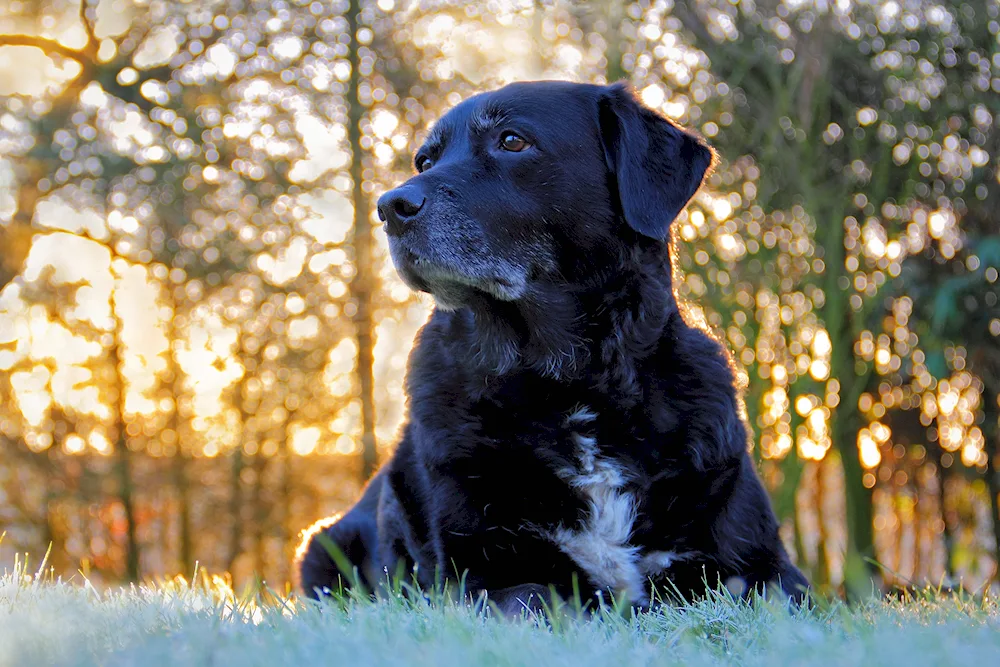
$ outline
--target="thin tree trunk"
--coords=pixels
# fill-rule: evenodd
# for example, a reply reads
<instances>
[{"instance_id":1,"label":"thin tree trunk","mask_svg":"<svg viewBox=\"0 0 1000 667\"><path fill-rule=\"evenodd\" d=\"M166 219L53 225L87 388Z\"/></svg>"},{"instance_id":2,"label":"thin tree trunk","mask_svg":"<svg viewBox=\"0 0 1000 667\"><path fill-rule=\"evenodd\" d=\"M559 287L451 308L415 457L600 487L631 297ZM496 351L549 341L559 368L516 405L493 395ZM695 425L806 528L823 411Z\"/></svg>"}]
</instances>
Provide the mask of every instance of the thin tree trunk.
<instances>
[{"instance_id":1,"label":"thin tree trunk","mask_svg":"<svg viewBox=\"0 0 1000 667\"><path fill-rule=\"evenodd\" d=\"M607 63L606 68L606 78L608 83L613 83L619 80L628 78L622 63L623 55L621 46L626 37L622 32L624 13L624 8L622 0L610 0L606 6L606 15L604 19L607 30L603 36L606 44L605 58Z\"/></svg>"},{"instance_id":2,"label":"thin tree trunk","mask_svg":"<svg viewBox=\"0 0 1000 667\"><path fill-rule=\"evenodd\" d=\"M294 458L289 445L290 439L288 428L293 420L293 415L289 415L285 425L285 436L280 440L279 451L281 459L281 473L278 502L279 514L278 520L283 556L280 564L282 569L279 580L289 581L291 576L287 569L291 560L291 549L294 549L294 536L291 529L291 511L293 495L292 474L292 466Z\"/></svg>"},{"instance_id":3,"label":"thin tree trunk","mask_svg":"<svg viewBox=\"0 0 1000 667\"><path fill-rule=\"evenodd\" d=\"M850 561L846 564L851 570L849 576L873 571L868 559L874 559L874 548L872 518L872 495L870 490L864 487L863 480L864 471L859 461L856 443L858 427L853 413L834 415L832 432L835 442L839 443L844 474L848 545L847 557Z\"/></svg>"},{"instance_id":4,"label":"thin tree trunk","mask_svg":"<svg viewBox=\"0 0 1000 667\"><path fill-rule=\"evenodd\" d=\"M260 411L262 402L259 396L254 406L250 406L249 401L248 382L254 374L259 372L264 345L257 344L254 352L248 351L242 340L240 348L244 367L244 374L234 391L234 402L240 414L240 437L231 454L230 501L229 513L231 522L229 540L229 558L228 571L232 573L236 561L243 551L243 541L246 531L245 520L249 513L244 512L245 498L241 476L248 465L246 447L250 442L259 440L261 435L254 414ZM256 452L250 460L250 468L256 468L256 457L260 457L260 445L258 441ZM250 522L255 520L251 513Z\"/></svg>"},{"instance_id":5,"label":"thin tree trunk","mask_svg":"<svg viewBox=\"0 0 1000 667\"><path fill-rule=\"evenodd\" d=\"M791 410L790 432L792 439L792 448L778 464L780 470L781 478L780 484L770 492L773 507L780 523L790 522L792 527L792 539L800 562L804 562L805 558L801 550L802 541L798 517L798 491L804 475L804 462L799 458L796 444L797 430L804 423L804 418L800 416L794 406L799 395L793 383L789 388L789 403ZM755 437L753 441L758 465L761 464L762 457L759 439Z\"/></svg>"},{"instance_id":6,"label":"thin tree trunk","mask_svg":"<svg viewBox=\"0 0 1000 667\"><path fill-rule=\"evenodd\" d=\"M990 386L986 386L983 397L985 449L987 455L986 474L987 487L990 499L991 520L994 538L994 555L995 561L994 578L1000 581L1000 497L1000 471L998 471L997 460L1000 455L1000 407L998 393Z\"/></svg>"},{"instance_id":7,"label":"thin tree trunk","mask_svg":"<svg viewBox=\"0 0 1000 667\"><path fill-rule=\"evenodd\" d=\"M830 358L834 375L841 383L840 393L841 403L832 415L830 424L832 444L840 453L844 474L847 528L847 549L845 567L845 581L851 594L861 596L868 595L875 573L870 560L875 558L872 513L872 491L864 486L863 480L865 472L860 461L857 446L857 435L861 425L857 402L863 390L863 379L857 375L854 368L853 339L848 326L842 326L839 332L830 331L834 349Z\"/></svg>"},{"instance_id":8,"label":"thin tree trunk","mask_svg":"<svg viewBox=\"0 0 1000 667\"><path fill-rule=\"evenodd\" d=\"M357 374L360 392L362 431L361 438L362 452L362 477L367 480L375 471L377 464L377 451L375 435L375 412L373 367L374 329L373 314L374 266L372 254L372 227L369 217L369 203L363 188L363 150L361 144L361 121L365 112L360 97L360 46L357 39L361 10L360 2L353 0L346 15L350 38L349 55L351 70L346 100L349 109L348 136L352 156L351 173L353 184L354 221L352 239L355 273L350 285L351 294L356 310L353 320L358 351Z\"/></svg>"},{"instance_id":9,"label":"thin tree trunk","mask_svg":"<svg viewBox=\"0 0 1000 667\"><path fill-rule=\"evenodd\" d=\"M243 502L241 481L244 464L243 442L239 442L233 449L231 456L230 497L229 517L231 522L230 527L228 555L229 559L227 570L232 573L236 561L242 550L243 525L242 506ZM242 428L246 428L245 422Z\"/></svg>"},{"instance_id":10,"label":"thin tree trunk","mask_svg":"<svg viewBox=\"0 0 1000 667\"><path fill-rule=\"evenodd\" d=\"M189 461L180 433L180 403L181 387L180 368L174 354L173 345L179 338L176 326L177 312L177 299L169 283L166 287L166 293L170 295L171 317L169 325L169 346L168 361L171 374L171 396L173 407L166 429L174 433L175 452L172 462L173 480L178 503L179 539L178 559L181 571L186 576L193 576L194 567L191 522L190 486L187 474Z\"/></svg>"},{"instance_id":11,"label":"thin tree trunk","mask_svg":"<svg viewBox=\"0 0 1000 667\"><path fill-rule=\"evenodd\" d=\"M914 581L931 582L934 572L933 551L928 549L928 544L932 544L932 540L926 539L932 535L932 530L936 516L934 509L935 500L929 497L926 491L926 472L921 479L921 469L914 469L913 484L916 496L914 530L915 539L913 577Z\"/></svg>"},{"instance_id":12,"label":"thin tree trunk","mask_svg":"<svg viewBox=\"0 0 1000 667\"><path fill-rule=\"evenodd\" d=\"M116 410L118 420L116 440L114 445L115 467L119 485L119 496L125 516L126 541L125 546L125 574L127 582L135 582L139 580L139 547L136 535L134 501L134 488L125 419L125 398L126 388L123 373L123 362L121 336L122 323L117 308L112 308L115 325L112 356L118 380L118 394Z\"/></svg>"},{"instance_id":13,"label":"thin tree trunk","mask_svg":"<svg viewBox=\"0 0 1000 667\"><path fill-rule=\"evenodd\" d=\"M942 463L943 451L939 443L929 444L927 449L936 469L937 479L937 499L938 509L943 526L943 544L945 552L944 575L949 585L953 580L953 566L954 532L948 519L946 483L947 479L946 470Z\"/></svg>"},{"instance_id":14,"label":"thin tree trunk","mask_svg":"<svg viewBox=\"0 0 1000 667\"><path fill-rule=\"evenodd\" d=\"M895 520L896 534L892 544L892 561L889 565L890 569L889 577L894 587L904 586L906 582L903 578L904 574L902 570L904 553L903 548L903 543L906 533L906 521L901 510L901 497L905 495L894 485L887 490L891 499L890 503Z\"/></svg>"},{"instance_id":15,"label":"thin tree trunk","mask_svg":"<svg viewBox=\"0 0 1000 667\"><path fill-rule=\"evenodd\" d=\"M265 475L269 466L269 458L260 452L254 457L252 465L254 472L254 484L252 488L251 504L253 516L252 526L254 571L258 580L264 579L265 563L265 541L267 533L266 526L268 515L265 499Z\"/></svg>"},{"instance_id":16,"label":"thin tree trunk","mask_svg":"<svg viewBox=\"0 0 1000 667\"><path fill-rule=\"evenodd\" d=\"M863 417L858 408L858 401L864 389L865 378L858 375L855 366L853 320L852 308L839 282L847 277L844 262L845 249L840 229L830 228L826 242L828 275L824 287L826 297L822 317L831 339L831 376L840 382L840 404L830 417L831 444L839 451L843 467L847 528L847 541L845 559L845 588L851 596L867 596L877 581L875 570L870 560L874 558L872 492L863 483L864 473L857 446L857 435L862 425ZM839 212L831 218L839 222L843 219Z\"/></svg>"},{"instance_id":17,"label":"thin tree trunk","mask_svg":"<svg viewBox=\"0 0 1000 667\"><path fill-rule=\"evenodd\" d=\"M56 495L53 487L54 485L49 481L48 476L43 474L42 479L44 480L45 490L42 509L44 517L43 535L42 542L42 554L54 547L57 536L55 521L57 513L55 510ZM51 447L44 454L50 466L53 466Z\"/></svg>"},{"instance_id":18,"label":"thin tree trunk","mask_svg":"<svg viewBox=\"0 0 1000 667\"><path fill-rule=\"evenodd\" d=\"M542 51L542 46L544 42L543 27L545 15L545 8L543 3L539 0L535 0L532 4L532 11L529 38L534 47L531 51L529 58L526 62L529 66L527 70L529 78L538 79L543 78L545 67L545 63Z\"/></svg>"},{"instance_id":19,"label":"thin tree trunk","mask_svg":"<svg viewBox=\"0 0 1000 667\"><path fill-rule=\"evenodd\" d=\"M816 582L816 567L809 557L809 549L805 540L807 533L801 524L804 516L798 509L800 492L804 495L813 495L814 489L809 486L811 479L814 483L809 471L808 462L802 462L802 473L799 483L799 488L796 492L794 501L796 505L796 510L793 515L795 526L794 536L797 555L796 564L806 575L809 580ZM807 497L806 502L811 506L815 507L815 500ZM797 452L792 451L788 454L797 456Z\"/></svg>"},{"instance_id":20,"label":"thin tree trunk","mask_svg":"<svg viewBox=\"0 0 1000 667\"><path fill-rule=\"evenodd\" d=\"M285 411L283 421L267 432L268 436L275 437L277 444L277 450L271 457L259 453L255 459L255 480L252 503L254 515L254 560L258 581L272 580L267 574L278 575L274 570L268 571L267 549L269 540L279 535L283 547L287 542L283 521L289 481L285 475L284 466L277 471L278 478L269 493L266 477L280 459L287 461L288 448L287 433L295 412Z\"/></svg>"},{"instance_id":21,"label":"thin tree trunk","mask_svg":"<svg viewBox=\"0 0 1000 667\"><path fill-rule=\"evenodd\" d=\"M1000 581L1000 497L1000 475L997 470L996 461L997 456L996 452L991 452L986 470L988 491L990 495L990 505L994 539L994 557L995 561L994 578ZM993 448L997 439L993 438Z\"/></svg>"},{"instance_id":22,"label":"thin tree trunk","mask_svg":"<svg viewBox=\"0 0 1000 667\"><path fill-rule=\"evenodd\" d=\"M830 538L827 526L826 497L827 492L826 467L831 464L827 457L815 463L816 469L815 505L817 514L818 536L816 573L821 584L829 584L832 580L830 563L827 553L830 547L829 542Z\"/></svg>"},{"instance_id":23,"label":"thin tree trunk","mask_svg":"<svg viewBox=\"0 0 1000 667\"><path fill-rule=\"evenodd\" d=\"M194 567L190 510L190 489L187 476L188 460L187 454L183 451L179 438L176 452L172 462L174 482L179 508L178 520L179 524L179 548L178 559L182 573L186 576L193 576Z\"/></svg>"}]
</instances>

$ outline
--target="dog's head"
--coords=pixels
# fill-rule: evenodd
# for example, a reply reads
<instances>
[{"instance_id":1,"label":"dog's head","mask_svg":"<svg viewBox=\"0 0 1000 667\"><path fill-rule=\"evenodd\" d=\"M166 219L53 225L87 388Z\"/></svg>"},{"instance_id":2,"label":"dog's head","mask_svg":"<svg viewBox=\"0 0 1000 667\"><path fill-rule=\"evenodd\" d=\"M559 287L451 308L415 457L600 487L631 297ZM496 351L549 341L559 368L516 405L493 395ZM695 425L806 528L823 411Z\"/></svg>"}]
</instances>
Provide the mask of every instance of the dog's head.
<instances>
[{"instance_id":1,"label":"dog's head","mask_svg":"<svg viewBox=\"0 0 1000 667\"><path fill-rule=\"evenodd\" d=\"M466 100L444 115L415 156L417 175L380 197L378 211L386 230L395 267L410 287L433 294L439 306L453 310L481 297L515 302L527 296L535 283L581 285L600 280L612 260L639 243L665 243L670 224L697 190L713 160L712 150L666 118L641 104L627 85L602 86L561 82L516 83Z\"/></svg>"}]
</instances>

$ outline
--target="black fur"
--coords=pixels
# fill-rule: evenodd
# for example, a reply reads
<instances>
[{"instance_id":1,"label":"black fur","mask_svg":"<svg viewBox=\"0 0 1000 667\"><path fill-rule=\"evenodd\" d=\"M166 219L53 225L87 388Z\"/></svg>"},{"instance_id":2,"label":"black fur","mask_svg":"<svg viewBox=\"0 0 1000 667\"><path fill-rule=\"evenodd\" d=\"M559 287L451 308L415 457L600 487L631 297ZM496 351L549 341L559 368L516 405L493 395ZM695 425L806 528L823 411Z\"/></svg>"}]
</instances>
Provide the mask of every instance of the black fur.
<instances>
[{"instance_id":1,"label":"black fur","mask_svg":"<svg viewBox=\"0 0 1000 667\"><path fill-rule=\"evenodd\" d=\"M540 82L515 84L462 102L438 123L416 160L428 168L379 200L397 270L412 287L432 293L439 305L419 334L410 358L406 387L410 413L394 455L369 484L361 501L339 522L320 527L356 566L370 590L400 563L426 586L464 574L469 592L485 590L507 612L541 598L550 584L561 596L571 597L575 575L585 595L624 594L636 605L648 600L648 590L616 590L608 581L652 581L660 590L699 595L722 580L748 591L773 583L798 599L808 583L790 561L779 539L777 523L748 452L748 431L730 357L718 340L685 320L672 292L669 225L700 185L713 160L712 151L699 140L640 103L628 87ZM301 546L301 586L307 595L339 587L335 566L314 535ZM513 131L530 145L520 153L503 150L503 137ZM631 518L624 542L616 536L609 518ZM669 565L657 571L646 559Z\"/></svg>"}]
</instances>

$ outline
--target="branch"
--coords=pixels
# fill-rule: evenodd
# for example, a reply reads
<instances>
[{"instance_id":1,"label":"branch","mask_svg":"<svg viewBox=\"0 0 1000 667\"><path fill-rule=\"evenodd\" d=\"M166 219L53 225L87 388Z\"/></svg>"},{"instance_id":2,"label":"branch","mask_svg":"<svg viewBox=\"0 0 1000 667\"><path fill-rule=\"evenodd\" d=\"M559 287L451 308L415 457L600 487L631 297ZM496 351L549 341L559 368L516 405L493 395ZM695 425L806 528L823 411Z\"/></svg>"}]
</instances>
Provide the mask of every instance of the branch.
<instances>
[{"instance_id":1,"label":"branch","mask_svg":"<svg viewBox=\"0 0 1000 667\"><path fill-rule=\"evenodd\" d=\"M711 58L713 54L709 52L713 46L718 46L719 42L711 35L705 26L704 22L697 12L688 7L685 2L675 3L670 15L678 18L686 30L688 30L695 39L695 46L706 53Z\"/></svg>"},{"instance_id":2,"label":"branch","mask_svg":"<svg viewBox=\"0 0 1000 667\"><path fill-rule=\"evenodd\" d=\"M96 22L96 8L90 9L90 0L80 0L79 17L85 32L87 39L87 44L82 51L90 61L96 62L100 42L95 33L94 26Z\"/></svg>"},{"instance_id":3,"label":"branch","mask_svg":"<svg viewBox=\"0 0 1000 667\"><path fill-rule=\"evenodd\" d=\"M40 49L50 57L56 56L76 61L86 68L87 62L87 54L82 51L70 48L53 39L37 36L21 34L6 34L0 36L0 47L7 46L26 46Z\"/></svg>"},{"instance_id":4,"label":"branch","mask_svg":"<svg viewBox=\"0 0 1000 667\"><path fill-rule=\"evenodd\" d=\"M139 77L135 82L128 85L122 85L116 78L117 71L124 67L129 66L131 59L127 57L120 60L109 63L107 69L108 75L104 74L105 67L101 68L102 72L98 74L96 78L105 92L127 103L134 104L147 113L159 106L143 97L141 90L143 84L150 81L166 83L170 80L170 76L174 70L168 64L147 69L136 69Z\"/></svg>"},{"instance_id":5,"label":"branch","mask_svg":"<svg viewBox=\"0 0 1000 667\"><path fill-rule=\"evenodd\" d=\"M718 78L731 84L746 87L747 82L742 80L749 70L757 65L765 53L746 49L747 37L745 33L746 26L739 26L741 38L738 42L731 42L724 39L720 40L711 34L707 24L711 20L698 11L697 3L693 7L685 2L675 2L670 15L679 20L686 33L690 38L689 43L707 55L711 62L713 71ZM731 81L735 72L743 70L739 81Z\"/></svg>"},{"instance_id":6,"label":"branch","mask_svg":"<svg viewBox=\"0 0 1000 667\"><path fill-rule=\"evenodd\" d=\"M89 0L80 0L79 16L87 38L87 44L81 49L75 49L67 46L57 40L36 35L18 34L0 34L0 47L7 46L22 46L33 47L43 51L49 57L59 57L75 61L81 65L85 71L92 69L96 63L99 41L94 30L94 21L96 10L90 8Z\"/></svg>"}]
</instances>

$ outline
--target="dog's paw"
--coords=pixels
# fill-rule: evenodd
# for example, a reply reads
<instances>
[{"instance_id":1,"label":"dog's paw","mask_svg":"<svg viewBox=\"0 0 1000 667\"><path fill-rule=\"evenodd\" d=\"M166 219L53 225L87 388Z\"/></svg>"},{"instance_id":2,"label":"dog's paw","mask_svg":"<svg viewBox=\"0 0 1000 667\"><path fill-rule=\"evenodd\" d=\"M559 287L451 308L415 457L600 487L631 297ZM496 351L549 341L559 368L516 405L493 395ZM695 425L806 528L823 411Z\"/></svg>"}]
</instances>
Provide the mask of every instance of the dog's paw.
<instances>
[{"instance_id":1,"label":"dog's paw","mask_svg":"<svg viewBox=\"0 0 1000 667\"><path fill-rule=\"evenodd\" d=\"M544 614L550 605L550 593L546 587L535 584L526 584L492 591L487 594L488 599L500 614L507 618L518 618L524 616L535 616Z\"/></svg>"}]
</instances>

